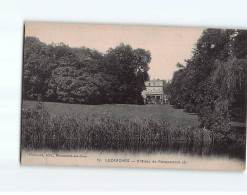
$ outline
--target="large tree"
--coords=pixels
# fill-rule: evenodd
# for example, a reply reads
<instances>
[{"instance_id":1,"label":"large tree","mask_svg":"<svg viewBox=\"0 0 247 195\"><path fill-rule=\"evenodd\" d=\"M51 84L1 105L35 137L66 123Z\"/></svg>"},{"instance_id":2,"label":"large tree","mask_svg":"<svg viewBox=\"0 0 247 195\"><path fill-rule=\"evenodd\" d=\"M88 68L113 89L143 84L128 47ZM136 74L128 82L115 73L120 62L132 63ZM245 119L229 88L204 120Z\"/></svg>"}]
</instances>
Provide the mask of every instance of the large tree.
<instances>
[{"instance_id":1,"label":"large tree","mask_svg":"<svg viewBox=\"0 0 247 195\"><path fill-rule=\"evenodd\" d=\"M141 94L141 93L145 88L145 81L149 80L148 72L149 68L148 64L149 64L151 60L151 56L150 52L142 49L134 49L129 45L125 45L122 43L114 49L111 48L108 50L105 56L104 66L107 73L111 75L115 80L113 88L113 94L114 102L118 103L143 104L143 100Z\"/></svg>"},{"instance_id":2,"label":"large tree","mask_svg":"<svg viewBox=\"0 0 247 195\"><path fill-rule=\"evenodd\" d=\"M171 102L179 108L183 108L188 111L197 113L202 126L213 131L222 133L230 131L230 121L233 120L244 121L245 111L245 102L247 70L247 31L232 30L206 29L196 44L191 59L187 60L185 66L178 66L179 70L175 72L173 78L169 87L169 91L171 95Z\"/></svg>"},{"instance_id":3,"label":"large tree","mask_svg":"<svg viewBox=\"0 0 247 195\"><path fill-rule=\"evenodd\" d=\"M148 65L151 60L151 56L150 52L143 49L134 49L129 45L121 44L115 48L111 48L104 54L92 49L84 47L76 48L71 48L63 43L57 44L47 44L40 42L36 37L26 37L24 49L24 71L23 98L30 100L38 100L58 102L78 103L89 104L114 103L122 103L143 104L141 93L145 88L145 81L149 80L148 69Z\"/></svg>"}]
</instances>

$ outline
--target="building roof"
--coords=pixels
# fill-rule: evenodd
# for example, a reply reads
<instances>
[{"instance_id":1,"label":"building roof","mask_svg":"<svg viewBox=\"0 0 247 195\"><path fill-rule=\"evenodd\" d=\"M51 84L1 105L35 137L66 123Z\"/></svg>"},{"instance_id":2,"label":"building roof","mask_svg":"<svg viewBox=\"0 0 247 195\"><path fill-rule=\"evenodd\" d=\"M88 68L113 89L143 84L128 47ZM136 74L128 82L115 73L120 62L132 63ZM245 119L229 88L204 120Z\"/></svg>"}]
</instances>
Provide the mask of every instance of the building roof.
<instances>
[{"instance_id":1,"label":"building roof","mask_svg":"<svg viewBox=\"0 0 247 195\"><path fill-rule=\"evenodd\" d=\"M157 79L153 79L146 82L150 82L161 81L165 81L163 80Z\"/></svg>"}]
</instances>

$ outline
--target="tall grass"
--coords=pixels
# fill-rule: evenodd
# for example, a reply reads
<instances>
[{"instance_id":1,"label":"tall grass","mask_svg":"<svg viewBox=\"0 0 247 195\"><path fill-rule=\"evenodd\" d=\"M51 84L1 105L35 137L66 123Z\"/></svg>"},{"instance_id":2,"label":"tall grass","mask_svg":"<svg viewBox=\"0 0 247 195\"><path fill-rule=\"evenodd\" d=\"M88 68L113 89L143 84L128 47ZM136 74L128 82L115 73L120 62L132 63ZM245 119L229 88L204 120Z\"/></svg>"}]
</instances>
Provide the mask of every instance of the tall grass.
<instances>
[{"instance_id":1,"label":"tall grass","mask_svg":"<svg viewBox=\"0 0 247 195\"><path fill-rule=\"evenodd\" d=\"M227 155L240 156L242 155L235 153L243 150L243 144L245 147L245 142L241 144L236 144L232 143L232 146L227 145L223 138L207 130L196 127L189 127L185 125L177 123L172 123L165 120L149 119L130 120L110 115L106 116L90 117L69 114L53 115L48 113L44 107L43 103L40 103L35 106L27 110L22 110L22 136L21 143L23 149L32 149L36 150L40 149L63 150L80 150L84 149L88 150L107 151L118 151L134 153L143 152L151 153L158 152L178 152L199 155L222 154Z\"/></svg>"}]
</instances>

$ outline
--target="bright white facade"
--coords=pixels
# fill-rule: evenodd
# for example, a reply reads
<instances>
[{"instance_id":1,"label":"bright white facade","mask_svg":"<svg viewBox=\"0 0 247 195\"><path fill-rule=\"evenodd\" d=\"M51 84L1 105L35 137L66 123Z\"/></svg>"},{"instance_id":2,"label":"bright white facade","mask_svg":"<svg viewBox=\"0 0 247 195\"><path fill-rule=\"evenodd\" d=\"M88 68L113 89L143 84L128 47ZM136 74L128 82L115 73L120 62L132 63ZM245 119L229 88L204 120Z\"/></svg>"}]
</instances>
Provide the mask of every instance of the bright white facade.
<instances>
[{"instance_id":1,"label":"bright white facade","mask_svg":"<svg viewBox=\"0 0 247 195\"><path fill-rule=\"evenodd\" d=\"M145 82L146 88L147 89L142 92L142 95L146 104L166 104L167 102L167 98L164 92L164 86L165 82L166 81L157 79L158 80L153 80L147 81Z\"/></svg>"}]
</instances>

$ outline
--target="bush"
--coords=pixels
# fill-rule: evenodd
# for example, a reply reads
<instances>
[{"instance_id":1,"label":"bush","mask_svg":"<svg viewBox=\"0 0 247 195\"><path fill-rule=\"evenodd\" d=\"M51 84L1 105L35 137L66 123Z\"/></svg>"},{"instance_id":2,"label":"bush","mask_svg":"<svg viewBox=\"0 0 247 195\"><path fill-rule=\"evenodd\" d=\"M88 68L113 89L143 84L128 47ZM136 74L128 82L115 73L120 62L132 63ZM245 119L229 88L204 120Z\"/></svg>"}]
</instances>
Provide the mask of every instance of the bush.
<instances>
[{"instance_id":1,"label":"bush","mask_svg":"<svg viewBox=\"0 0 247 195\"><path fill-rule=\"evenodd\" d=\"M196 107L192 104L186 104L184 108L186 112L193 113L197 112L196 111Z\"/></svg>"}]
</instances>

